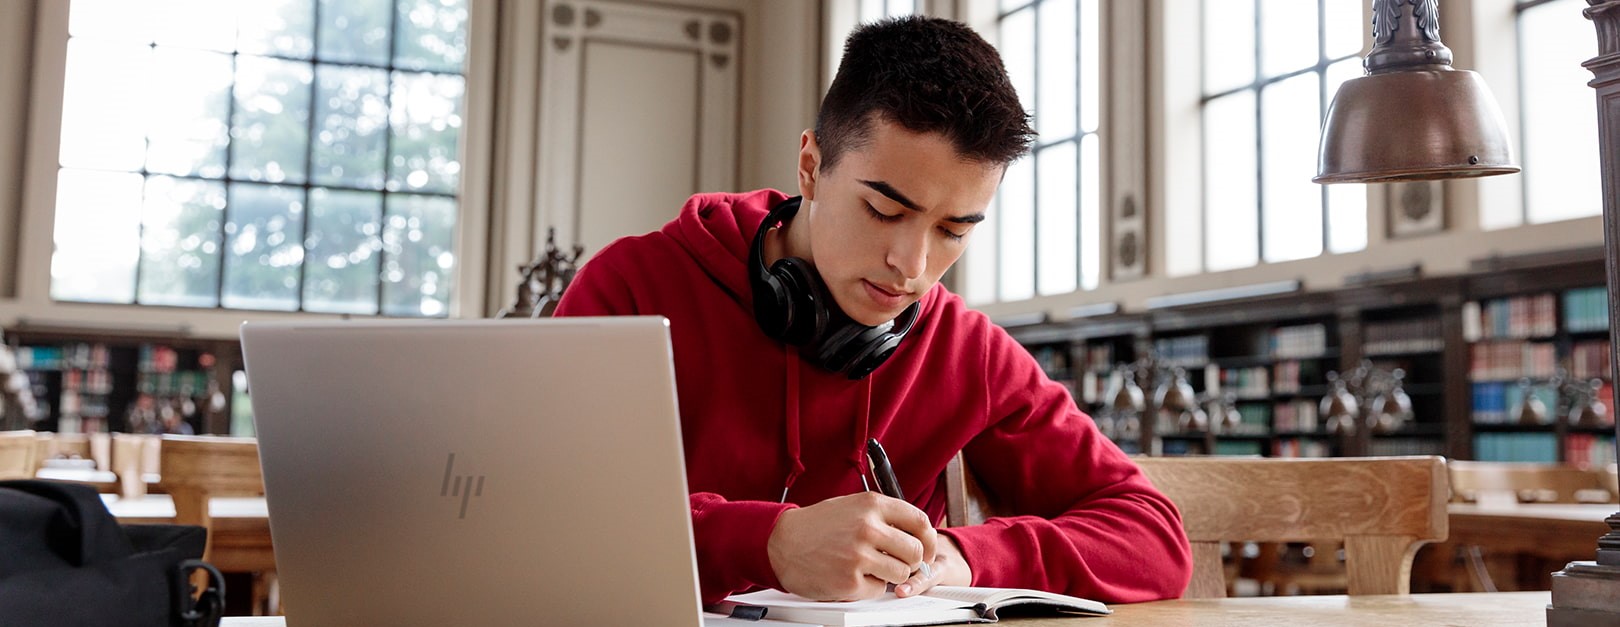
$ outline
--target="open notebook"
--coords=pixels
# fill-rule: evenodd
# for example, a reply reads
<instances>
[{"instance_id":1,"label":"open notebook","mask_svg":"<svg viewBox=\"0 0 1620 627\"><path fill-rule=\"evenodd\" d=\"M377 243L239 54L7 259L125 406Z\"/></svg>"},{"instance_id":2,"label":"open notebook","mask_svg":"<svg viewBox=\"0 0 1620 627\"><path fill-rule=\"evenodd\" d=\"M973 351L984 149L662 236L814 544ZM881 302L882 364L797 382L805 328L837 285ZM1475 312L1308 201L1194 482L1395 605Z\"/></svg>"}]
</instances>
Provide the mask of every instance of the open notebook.
<instances>
[{"instance_id":1,"label":"open notebook","mask_svg":"<svg viewBox=\"0 0 1620 627\"><path fill-rule=\"evenodd\" d=\"M725 613L746 613L749 608L764 608L764 619L835 626L911 625L928 625L952 623L980 623L997 622L997 611L1012 606L1034 606L1056 613L1087 615L1104 615L1112 612L1104 604L1095 601L1053 593L1020 589L938 586L920 596L901 599L890 594L876 599L851 602L821 602L774 590L769 590L733 596L710 610Z\"/></svg>"}]
</instances>

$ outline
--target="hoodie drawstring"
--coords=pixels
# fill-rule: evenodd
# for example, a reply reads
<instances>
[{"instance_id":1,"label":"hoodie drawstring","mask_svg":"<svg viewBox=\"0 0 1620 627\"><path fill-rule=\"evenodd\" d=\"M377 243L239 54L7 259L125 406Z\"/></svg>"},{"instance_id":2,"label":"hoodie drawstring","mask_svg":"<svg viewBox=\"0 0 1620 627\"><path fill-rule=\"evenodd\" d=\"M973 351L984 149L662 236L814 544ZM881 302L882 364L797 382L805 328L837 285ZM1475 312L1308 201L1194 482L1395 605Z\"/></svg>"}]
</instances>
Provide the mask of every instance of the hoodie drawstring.
<instances>
[{"instance_id":1,"label":"hoodie drawstring","mask_svg":"<svg viewBox=\"0 0 1620 627\"><path fill-rule=\"evenodd\" d=\"M783 488L780 502L785 503L789 491L796 480L805 469L801 458L800 427L799 366L800 361L796 347L790 344L784 344L784 352L786 364L786 443L791 463Z\"/></svg>"},{"instance_id":2,"label":"hoodie drawstring","mask_svg":"<svg viewBox=\"0 0 1620 627\"><path fill-rule=\"evenodd\" d=\"M802 458L801 444L800 385L800 362L797 347L784 343L786 401L786 444L791 463L779 502L785 503L789 492L795 481L805 470ZM851 460L855 468L863 490L871 490L867 477L870 473L869 461L866 455L866 443L870 436L871 424L871 408L874 384L871 375L863 381L860 408L860 418L857 422Z\"/></svg>"}]
</instances>

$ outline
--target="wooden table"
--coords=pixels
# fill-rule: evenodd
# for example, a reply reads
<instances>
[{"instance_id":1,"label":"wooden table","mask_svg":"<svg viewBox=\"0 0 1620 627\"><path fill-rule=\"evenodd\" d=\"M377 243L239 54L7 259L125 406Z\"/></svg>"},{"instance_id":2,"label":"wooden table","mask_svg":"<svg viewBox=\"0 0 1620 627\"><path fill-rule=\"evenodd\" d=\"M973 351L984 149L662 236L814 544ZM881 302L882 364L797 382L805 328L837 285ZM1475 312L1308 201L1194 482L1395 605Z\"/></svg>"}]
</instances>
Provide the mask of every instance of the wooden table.
<instances>
[{"instance_id":1,"label":"wooden table","mask_svg":"<svg viewBox=\"0 0 1620 627\"><path fill-rule=\"evenodd\" d=\"M209 561L221 570L228 572L257 572L274 570L274 557L269 526L267 503L263 497L232 498L216 497L209 501L209 511L212 518L212 541ZM120 522L133 524L154 523L173 524L176 513L169 495L148 495L141 498L124 500L115 495L103 494L102 498L109 510Z\"/></svg>"},{"instance_id":2,"label":"wooden table","mask_svg":"<svg viewBox=\"0 0 1620 627\"><path fill-rule=\"evenodd\" d=\"M1367 625L1434 626L1467 625L1477 627L1545 624L1545 609L1550 601L1549 592L1514 592L1486 594L1438 594L1347 597L1340 595L1160 601L1152 603L1111 606L1115 613L1108 617L1009 619L1002 623L1024 627L1125 627L1159 625L1214 627L1261 625L1287 625L1293 627L1363 626ZM285 627L282 617L225 618L223 624L232 627ZM770 622L755 623L767 627Z\"/></svg>"},{"instance_id":3,"label":"wooden table","mask_svg":"<svg viewBox=\"0 0 1620 627\"><path fill-rule=\"evenodd\" d=\"M1550 559L1595 559L1597 539L1609 531L1603 519L1620 510L1619 504L1521 504L1493 507L1470 504L1449 504L1448 508L1450 532L1449 542L1463 545L1476 545L1490 552L1531 554Z\"/></svg>"}]
</instances>

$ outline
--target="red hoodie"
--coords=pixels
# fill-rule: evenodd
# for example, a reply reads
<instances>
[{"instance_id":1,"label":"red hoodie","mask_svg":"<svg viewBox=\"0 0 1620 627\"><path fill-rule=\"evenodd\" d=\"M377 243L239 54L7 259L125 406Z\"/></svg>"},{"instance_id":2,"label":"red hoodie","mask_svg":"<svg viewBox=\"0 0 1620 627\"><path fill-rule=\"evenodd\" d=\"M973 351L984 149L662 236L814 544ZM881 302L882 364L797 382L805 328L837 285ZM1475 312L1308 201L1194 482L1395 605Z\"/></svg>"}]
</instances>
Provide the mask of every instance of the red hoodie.
<instances>
[{"instance_id":1,"label":"red hoodie","mask_svg":"<svg viewBox=\"0 0 1620 627\"><path fill-rule=\"evenodd\" d=\"M889 360L864 380L854 381L803 362L793 348L766 336L755 321L746 267L750 243L770 207L786 196L765 189L748 194L697 194L658 232L615 240L583 266L556 311L557 316L660 314L670 319L693 527L704 604L755 588L780 587L765 550L777 517L786 509L860 491L865 468L864 443L870 435L883 443L907 499L939 524L946 510L945 464L959 451L999 508L1022 515L992 519L983 525L941 530L959 543L977 586L1036 588L1112 602L1135 602L1180 596L1191 575L1190 551L1177 510L1074 404L1064 387L1048 379L1028 352L984 316L938 284L922 297L919 321Z\"/></svg>"}]
</instances>

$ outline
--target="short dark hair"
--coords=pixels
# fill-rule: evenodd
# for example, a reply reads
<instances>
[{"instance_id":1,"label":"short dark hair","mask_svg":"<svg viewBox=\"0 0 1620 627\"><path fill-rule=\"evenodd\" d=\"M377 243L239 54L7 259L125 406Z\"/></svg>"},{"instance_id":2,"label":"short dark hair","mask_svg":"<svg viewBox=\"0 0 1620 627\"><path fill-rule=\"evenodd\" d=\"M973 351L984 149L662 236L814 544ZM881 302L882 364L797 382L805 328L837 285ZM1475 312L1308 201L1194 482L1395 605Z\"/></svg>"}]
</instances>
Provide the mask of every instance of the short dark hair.
<instances>
[{"instance_id":1,"label":"short dark hair","mask_svg":"<svg viewBox=\"0 0 1620 627\"><path fill-rule=\"evenodd\" d=\"M963 157L988 164L1005 165L1027 153L1035 135L996 49L964 24L938 18L907 16L877 21L857 28L847 39L841 64L819 110L814 129L822 155L822 168L832 169L844 152L859 149L869 139L871 119L878 116L914 132L943 134Z\"/></svg>"}]
</instances>

